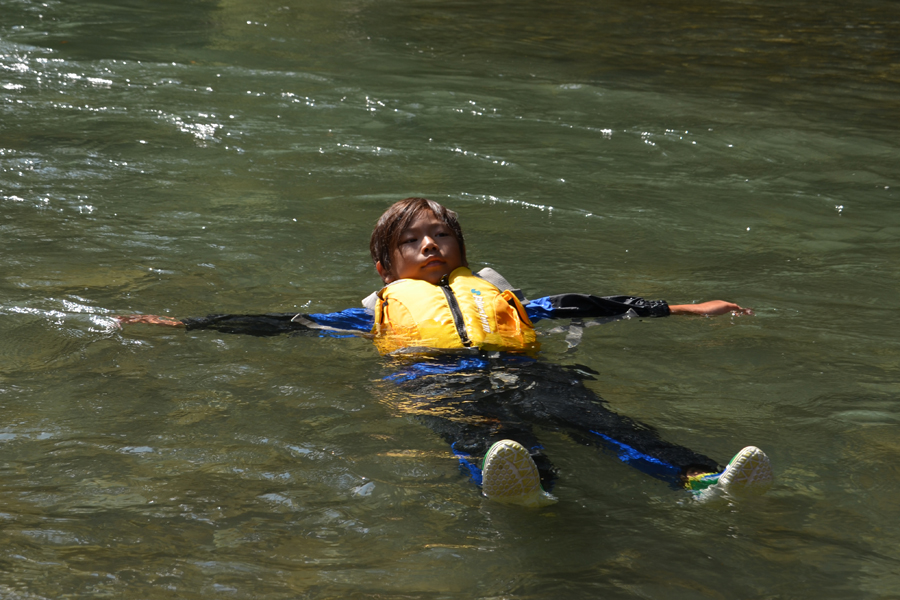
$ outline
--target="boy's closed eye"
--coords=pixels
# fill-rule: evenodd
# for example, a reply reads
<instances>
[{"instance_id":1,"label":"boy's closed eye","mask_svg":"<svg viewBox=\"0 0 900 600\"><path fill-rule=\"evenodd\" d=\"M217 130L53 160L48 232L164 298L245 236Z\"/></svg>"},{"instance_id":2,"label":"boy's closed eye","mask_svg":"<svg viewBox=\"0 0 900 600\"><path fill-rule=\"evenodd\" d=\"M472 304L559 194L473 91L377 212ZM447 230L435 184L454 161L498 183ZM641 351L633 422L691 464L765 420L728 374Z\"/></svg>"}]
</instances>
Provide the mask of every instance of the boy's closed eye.
<instances>
[{"instance_id":1,"label":"boy's closed eye","mask_svg":"<svg viewBox=\"0 0 900 600\"><path fill-rule=\"evenodd\" d=\"M421 240L417 237L410 237L408 238L403 238L399 243L399 245L416 243ZM451 235L448 231L440 231L433 234L432 235L433 238L440 238L447 237Z\"/></svg>"}]
</instances>

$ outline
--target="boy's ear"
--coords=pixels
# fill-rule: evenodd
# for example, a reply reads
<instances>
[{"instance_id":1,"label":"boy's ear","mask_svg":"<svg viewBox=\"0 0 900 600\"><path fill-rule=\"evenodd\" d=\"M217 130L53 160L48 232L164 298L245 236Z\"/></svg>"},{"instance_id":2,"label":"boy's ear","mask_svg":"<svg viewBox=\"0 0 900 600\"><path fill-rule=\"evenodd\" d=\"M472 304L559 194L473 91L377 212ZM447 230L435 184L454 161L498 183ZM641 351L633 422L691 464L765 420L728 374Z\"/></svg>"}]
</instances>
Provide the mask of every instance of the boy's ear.
<instances>
[{"instance_id":1,"label":"boy's ear","mask_svg":"<svg viewBox=\"0 0 900 600\"><path fill-rule=\"evenodd\" d=\"M382 265L381 261L377 261L375 264L375 268L385 284L391 283L394 279L387 270Z\"/></svg>"}]
</instances>

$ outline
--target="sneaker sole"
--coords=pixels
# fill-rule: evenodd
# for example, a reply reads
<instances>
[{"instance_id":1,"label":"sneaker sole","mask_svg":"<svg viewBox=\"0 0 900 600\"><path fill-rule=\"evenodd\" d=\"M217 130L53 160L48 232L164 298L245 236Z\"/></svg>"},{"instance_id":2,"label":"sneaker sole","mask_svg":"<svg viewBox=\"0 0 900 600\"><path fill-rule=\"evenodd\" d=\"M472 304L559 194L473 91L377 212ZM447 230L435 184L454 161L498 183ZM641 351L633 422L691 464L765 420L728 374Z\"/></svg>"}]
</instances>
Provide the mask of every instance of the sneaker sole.
<instances>
[{"instance_id":1,"label":"sneaker sole","mask_svg":"<svg viewBox=\"0 0 900 600\"><path fill-rule=\"evenodd\" d=\"M725 471L719 479L718 486L727 493L742 496L763 494L771 488L774 478L770 462L766 454L757 447L749 446L740 451L731 461Z\"/></svg>"},{"instance_id":2,"label":"sneaker sole","mask_svg":"<svg viewBox=\"0 0 900 600\"><path fill-rule=\"evenodd\" d=\"M492 445L485 456L482 473L482 491L489 499L500 502L525 506L544 506L557 502L556 498L542 490L538 470L528 451L520 444L511 440L503 440Z\"/></svg>"}]
</instances>

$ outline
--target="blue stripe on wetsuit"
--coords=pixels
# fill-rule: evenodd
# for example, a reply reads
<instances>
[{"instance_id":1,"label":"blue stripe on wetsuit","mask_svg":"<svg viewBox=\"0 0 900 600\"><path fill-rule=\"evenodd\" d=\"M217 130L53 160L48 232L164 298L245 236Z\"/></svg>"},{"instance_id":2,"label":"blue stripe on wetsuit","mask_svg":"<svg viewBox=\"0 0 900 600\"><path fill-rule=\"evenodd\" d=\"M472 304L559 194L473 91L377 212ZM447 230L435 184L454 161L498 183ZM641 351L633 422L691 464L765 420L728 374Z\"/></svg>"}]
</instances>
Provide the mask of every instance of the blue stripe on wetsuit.
<instances>
[{"instance_id":1,"label":"blue stripe on wetsuit","mask_svg":"<svg viewBox=\"0 0 900 600\"><path fill-rule=\"evenodd\" d=\"M595 431L590 431L606 442L605 446L614 452L621 461L651 476L680 486L681 469L675 466L643 453L602 433Z\"/></svg>"},{"instance_id":2,"label":"blue stripe on wetsuit","mask_svg":"<svg viewBox=\"0 0 900 600\"><path fill-rule=\"evenodd\" d=\"M371 311L364 308L349 308L339 312L310 314L307 317L320 325L328 326L337 329L353 330L366 332L370 332L374 325L374 316Z\"/></svg>"},{"instance_id":3,"label":"blue stripe on wetsuit","mask_svg":"<svg viewBox=\"0 0 900 600\"><path fill-rule=\"evenodd\" d=\"M450 446L453 453L458 459L460 464L460 468L468 471L471 479L476 485L481 486L483 481L481 468L477 463L473 463L469 454L456 450L456 445L455 443Z\"/></svg>"}]
</instances>

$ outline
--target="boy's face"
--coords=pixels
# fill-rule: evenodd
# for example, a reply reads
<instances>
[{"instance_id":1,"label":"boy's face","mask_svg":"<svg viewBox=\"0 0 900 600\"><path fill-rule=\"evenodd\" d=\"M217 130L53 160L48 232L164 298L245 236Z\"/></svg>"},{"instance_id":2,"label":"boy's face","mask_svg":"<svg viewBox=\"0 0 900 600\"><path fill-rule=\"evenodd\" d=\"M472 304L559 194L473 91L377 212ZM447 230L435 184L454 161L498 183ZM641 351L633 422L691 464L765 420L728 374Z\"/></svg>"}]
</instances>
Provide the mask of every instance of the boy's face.
<instances>
[{"instance_id":1,"label":"boy's face","mask_svg":"<svg viewBox=\"0 0 900 600\"><path fill-rule=\"evenodd\" d=\"M380 261L376 263L376 269L386 284L401 279L411 279L424 280L436 285L444 275L448 275L458 267L463 266L462 255L458 241L449 227L429 210L425 210L400 234L398 247L392 250L392 268L389 273L382 265Z\"/></svg>"}]
</instances>

